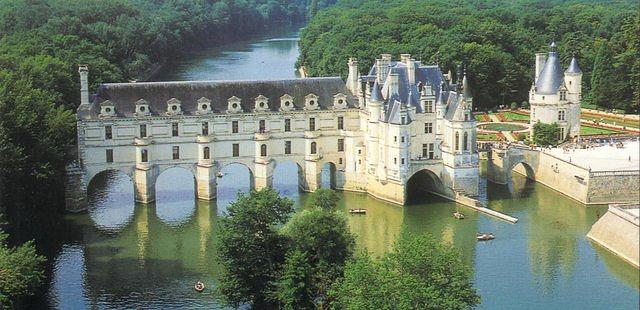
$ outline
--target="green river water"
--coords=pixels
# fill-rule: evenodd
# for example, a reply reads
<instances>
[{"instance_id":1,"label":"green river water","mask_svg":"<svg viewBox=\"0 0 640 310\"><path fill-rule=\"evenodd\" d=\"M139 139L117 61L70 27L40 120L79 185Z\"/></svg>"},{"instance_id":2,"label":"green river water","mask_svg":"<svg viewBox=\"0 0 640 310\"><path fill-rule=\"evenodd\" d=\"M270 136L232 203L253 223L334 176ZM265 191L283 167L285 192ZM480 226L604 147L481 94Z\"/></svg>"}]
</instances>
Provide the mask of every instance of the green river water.
<instances>
[{"instance_id":1,"label":"green river water","mask_svg":"<svg viewBox=\"0 0 640 310\"><path fill-rule=\"evenodd\" d=\"M489 207L519 218L518 224L511 224L459 207L468 216L463 220L455 220L451 215L456 209L456 204L437 197L425 197L425 203L402 207L382 202L363 194L341 193L340 207L345 213L348 208L367 207L367 215L348 216L351 229L357 236L358 246L379 255L390 249L396 236L402 228L417 232L428 232L461 251L465 262L473 267L475 285L482 298L481 309L637 309L639 301L639 272L585 238L589 228L606 210L605 206L584 206L544 186L516 176L513 183L506 186L483 182L485 191L480 197L487 200ZM219 180L217 202L195 201L193 177L190 172L178 168L167 170L157 179L157 203L147 205L133 204L133 185L126 175L107 174L93 182L89 188L92 204L89 213L65 216L58 230L49 234L61 246L50 256L51 272L45 293L37 304L60 309L163 308L219 308L213 289L197 294L191 285L198 280L213 288L219 273L215 246L218 220L238 190L247 190L250 176L241 165L224 167L225 176ZM295 78L293 66L298 53L296 32L283 32L269 37L191 53L182 61L167 67L158 80ZM297 191L296 165L280 163L274 175L274 187L295 201L297 210L303 208L308 195ZM490 242L477 243L474 236L477 231L492 232L498 237Z\"/></svg>"}]
</instances>

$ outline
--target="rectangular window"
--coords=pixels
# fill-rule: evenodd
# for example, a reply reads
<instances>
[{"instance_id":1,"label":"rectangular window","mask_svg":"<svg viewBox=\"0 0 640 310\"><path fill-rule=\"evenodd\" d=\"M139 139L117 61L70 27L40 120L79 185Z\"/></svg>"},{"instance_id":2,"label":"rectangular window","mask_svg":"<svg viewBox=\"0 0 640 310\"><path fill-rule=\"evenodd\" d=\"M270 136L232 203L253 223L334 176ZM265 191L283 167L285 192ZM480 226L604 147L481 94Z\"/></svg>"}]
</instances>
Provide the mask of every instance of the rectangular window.
<instances>
[{"instance_id":1,"label":"rectangular window","mask_svg":"<svg viewBox=\"0 0 640 310\"><path fill-rule=\"evenodd\" d=\"M422 157L427 158L428 154L428 144L422 144Z\"/></svg>"},{"instance_id":2,"label":"rectangular window","mask_svg":"<svg viewBox=\"0 0 640 310\"><path fill-rule=\"evenodd\" d=\"M397 136L394 136L394 142L397 142Z\"/></svg>"},{"instance_id":3,"label":"rectangular window","mask_svg":"<svg viewBox=\"0 0 640 310\"><path fill-rule=\"evenodd\" d=\"M558 120L563 121L565 120L565 111L561 110L558 113Z\"/></svg>"},{"instance_id":4,"label":"rectangular window","mask_svg":"<svg viewBox=\"0 0 640 310\"><path fill-rule=\"evenodd\" d=\"M398 158L394 157L394 164L397 164L397 159Z\"/></svg>"},{"instance_id":5,"label":"rectangular window","mask_svg":"<svg viewBox=\"0 0 640 310\"><path fill-rule=\"evenodd\" d=\"M173 146L172 149L172 156L173 154L172 158L175 160L180 158L179 146Z\"/></svg>"},{"instance_id":6,"label":"rectangular window","mask_svg":"<svg viewBox=\"0 0 640 310\"><path fill-rule=\"evenodd\" d=\"M405 124L406 122L406 117L402 116L401 119L401 124Z\"/></svg>"},{"instance_id":7,"label":"rectangular window","mask_svg":"<svg viewBox=\"0 0 640 310\"><path fill-rule=\"evenodd\" d=\"M405 158L401 158L401 164L404 165L405 165Z\"/></svg>"},{"instance_id":8,"label":"rectangular window","mask_svg":"<svg viewBox=\"0 0 640 310\"><path fill-rule=\"evenodd\" d=\"M428 159L434 159L434 143L429 143L428 147L429 147Z\"/></svg>"},{"instance_id":9,"label":"rectangular window","mask_svg":"<svg viewBox=\"0 0 640 310\"><path fill-rule=\"evenodd\" d=\"M401 142L404 143L405 141L405 136L401 136Z\"/></svg>"},{"instance_id":10,"label":"rectangular window","mask_svg":"<svg viewBox=\"0 0 640 310\"><path fill-rule=\"evenodd\" d=\"M425 113L433 113L433 101L426 101L425 106Z\"/></svg>"},{"instance_id":11,"label":"rectangular window","mask_svg":"<svg viewBox=\"0 0 640 310\"><path fill-rule=\"evenodd\" d=\"M207 136L209 135L209 123L207 122L203 122L202 125L202 135Z\"/></svg>"},{"instance_id":12,"label":"rectangular window","mask_svg":"<svg viewBox=\"0 0 640 310\"><path fill-rule=\"evenodd\" d=\"M341 115L339 118L338 116L337 122L338 130L343 130L344 128L344 119Z\"/></svg>"},{"instance_id":13,"label":"rectangular window","mask_svg":"<svg viewBox=\"0 0 640 310\"><path fill-rule=\"evenodd\" d=\"M112 127L111 125L107 125L106 127L105 125L105 139L107 140L111 140L113 138L112 131Z\"/></svg>"},{"instance_id":14,"label":"rectangular window","mask_svg":"<svg viewBox=\"0 0 640 310\"><path fill-rule=\"evenodd\" d=\"M179 123L172 123L172 135L173 137L177 137L179 135L178 124Z\"/></svg>"},{"instance_id":15,"label":"rectangular window","mask_svg":"<svg viewBox=\"0 0 640 310\"><path fill-rule=\"evenodd\" d=\"M141 162L145 162L144 163L148 162L148 150L144 149L142 150L141 151Z\"/></svg>"},{"instance_id":16,"label":"rectangular window","mask_svg":"<svg viewBox=\"0 0 640 310\"><path fill-rule=\"evenodd\" d=\"M315 123L315 118L309 118L309 129L310 131L314 131L316 130Z\"/></svg>"},{"instance_id":17,"label":"rectangular window","mask_svg":"<svg viewBox=\"0 0 640 310\"><path fill-rule=\"evenodd\" d=\"M285 141L285 149L284 153L287 154L291 154L291 141Z\"/></svg>"},{"instance_id":18,"label":"rectangular window","mask_svg":"<svg viewBox=\"0 0 640 310\"><path fill-rule=\"evenodd\" d=\"M434 133L433 132L433 123L431 122L427 122L426 124L425 122L425 127L424 132L428 134Z\"/></svg>"},{"instance_id":19,"label":"rectangular window","mask_svg":"<svg viewBox=\"0 0 640 310\"><path fill-rule=\"evenodd\" d=\"M338 139L338 152L343 152L344 150L344 139Z\"/></svg>"},{"instance_id":20,"label":"rectangular window","mask_svg":"<svg viewBox=\"0 0 640 310\"><path fill-rule=\"evenodd\" d=\"M140 137L143 138L147 137L147 128L146 124L141 124L139 129L140 131Z\"/></svg>"},{"instance_id":21,"label":"rectangular window","mask_svg":"<svg viewBox=\"0 0 640 310\"><path fill-rule=\"evenodd\" d=\"M106 152L106 162L109 163L113 163L114 159L113 158L113 149L107 149Z\"/></svg>"},{"instance_id":22,"label":"rectangular window","mask_svg":"<svg viewBox=\"0 0 640 310\"><path fill-rule=\"evenodd\" d=\"M237 133L239 132L238 127L238 121L232 121L232 133Z\"/></svg>"},{"instance_id":23,"label":"rectangular window","mask_svg":"<svg viewBox=\"0 0 640 310\"><path fill-rule=\"evenodd\" d=\"M259 132L262 133L266 132L266 121L264 120L260 120L259 123Z\"/></svg>"},{"instance_id":24,"label":"rectangular window","mask_svg":"<svg viewBox=\"0 0 640 310\"><path fill-rule=\"evenodd\" d=\"M285 119L284 122L285 120L284 127L284 131L286 132L290 132L291 130L291 119Z\"/></svg>"},{"instance_id":25,"label":"rectangular window","mask_svg":"<svg viewBox=\"0 0 640 310\"><path fill-rule=\"evenodd\" d=\"M343 163L343 159L341 158L339 158L339 165L342 165Z\"/></svg>"},{"instance_id":26,"label":"rectangular window","mask_svg":"<svg viewBox=\"0 0 640 310\"><path fill-rule=\"evenodd\" d=\"M232 147L232 155L233 157L237 157L241 156L239 154L239 145L238 143L234 143Z\"/></svg>"}]
</instances>

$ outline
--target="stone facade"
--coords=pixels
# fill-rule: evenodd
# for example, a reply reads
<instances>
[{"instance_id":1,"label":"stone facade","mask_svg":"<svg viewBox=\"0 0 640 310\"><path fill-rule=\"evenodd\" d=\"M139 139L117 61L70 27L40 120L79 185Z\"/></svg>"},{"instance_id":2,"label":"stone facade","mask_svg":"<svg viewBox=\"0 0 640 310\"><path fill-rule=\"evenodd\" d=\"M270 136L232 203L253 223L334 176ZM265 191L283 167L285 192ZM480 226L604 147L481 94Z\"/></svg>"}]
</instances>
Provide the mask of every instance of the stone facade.
<instances>
[{"instance_id":1,"label":"stone facade","mask_svg":"<svg viewBox=\"0 0 640 310\"><path fill-rule=\"evenodd\" d=\"M217 174L224 166L233 163L244 164L251 172L252 188L271 187L275 166L286 161L294 161L299 167L300 187L306 191L314 191L320 186L322 166L329 163L332 168L332 184L336 189L365 192L393 203L404 204L407 198L406 185L415 173L426 170L437 178L438 186L429 190L453 199L456 192L473 195L478 192L478 158L475 140L475 121L471 114L472 98L465 78L456 84L435 65L424 66L404 53L399 61L394 61L385 53L375 64L368 75L360 76L356 59L348 60L349 74L346 83L337 77L260 81L215 81L126 83L102 84L94 95L88 96L88 67L80 66L82 100L78 110L78 160L68 168L67 204L69 209L82 210L86 202L87 186L96 175L107 170L119 170L130 176L135 186L136 201L146 203L155 200L155 180L165 169L181 167L193 172L198 199L215 200Z\"/></svg>"},{"instance_id":2,"label":"stone facade","mask_svg":"<svg viewBox=\"0 0 640 310\"><path fill-rule=\"evenodd\" d=\"M638 216L638 212L640 205L610 205L607 213L594 224L588 234L587 237L631 264L636 268L640 268L640 222Z\"/></svg>"},{"instance_id":3,"label":"stone facade","mask_svg":"<svg viewBox=\"0 0 640 310\"><path fill-rule=\"evenodd\" d=\"M536 56L535 78L529 94L530 108L530 122L532 125L538 122L549 124L553 123L557 123L560 129L560 135L559 140L578 137L580 133L580 117L581 109L580 105L581 97L581 86L582 72L578 66L576 58L572 58L569 67L563 73L555 43L551 44L549 54L537 53ZM533 132L533 125L531 129Z\"/></svg>"}]
</instances>

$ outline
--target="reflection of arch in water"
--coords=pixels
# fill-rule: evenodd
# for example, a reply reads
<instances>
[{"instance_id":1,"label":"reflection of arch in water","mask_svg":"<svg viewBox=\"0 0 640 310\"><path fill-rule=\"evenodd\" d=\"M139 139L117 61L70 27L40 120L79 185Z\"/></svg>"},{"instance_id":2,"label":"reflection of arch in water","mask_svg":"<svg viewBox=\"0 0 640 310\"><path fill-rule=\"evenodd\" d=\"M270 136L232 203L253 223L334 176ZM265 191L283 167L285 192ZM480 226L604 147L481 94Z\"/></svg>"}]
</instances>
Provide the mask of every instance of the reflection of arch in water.
<instances>
[{"instance_id":1,"label":"reflection of arch in water","mask_svg":"<svg viewBox=\"0 0 640 310\"><path fill-rule=\"evenodd\" d=\"M279 191L282 195L289 196L298 196L297 193L304 189L304 172L301 164L293 160L286 160L281 162L276 162L273 172L273 188Z\"/></svg>"},{"instance_id":2,"label":"reflection of arch in water","mask_svg":"<svg viewBox=\"0 0 640 310\"><path fill-rule=\"evenodd\" d=\"M171 226L179 226L189 221L194 214L196 201L196 184L195 177L192 170L181 166L173 166L164 168L160 171L155 183L156 193L156 213L159 219Z\"/></svg>"},{"instance_id":3,"label":"reflection of arch in water","mask_svg":"<svg viewBox=\"0 0 640 310\"><path fill-rule=\"evenodd\" d=\"M336 167L335 163L331 162L326 162L322 165L321 172L321 188L325 188L336 189Z\"/></svg>"},{"instance_id":4,"label":"reflection of arch in water","mask_svg":"<svg viewBox=\"0 0 640 310\"><path fill-rule=\"evenodd\" d=\"M428 169L423 169L416 172L408 178L406 185L406 202L409 204L423 201L432 194L435 194L439 196L446 196L446 189L441 179L432 171Z\"/></svg>"},{"instance_id":5,"label":"reflection of arch in water","mask_svg":"<svg viewBox=\"0 0 640 310\"><path fill-rule=\"evenodd\" d=\"M122 171L114 169L107 169L94 174L90 179L87 187L88 207L89 216L98 229L110 231L118 231L127 226L133 216L135 205L134 183L129 175Z\"/></svg>"}]
</instances>

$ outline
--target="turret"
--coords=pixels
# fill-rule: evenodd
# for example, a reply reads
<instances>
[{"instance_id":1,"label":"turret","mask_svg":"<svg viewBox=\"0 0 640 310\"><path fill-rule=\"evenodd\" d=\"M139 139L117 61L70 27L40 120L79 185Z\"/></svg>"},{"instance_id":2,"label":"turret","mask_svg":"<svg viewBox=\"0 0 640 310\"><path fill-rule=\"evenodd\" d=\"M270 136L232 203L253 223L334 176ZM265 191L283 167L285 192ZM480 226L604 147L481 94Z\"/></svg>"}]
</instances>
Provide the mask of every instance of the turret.
<instances>
[{"instance_id":1,"label":"turret","mask_svg":"<svg viewBox=\"0 0 640 310\"><path fill-rule=\"evenodd\" d=\"M89 71L87 65L79 65L79 69L78 70L80 77L81 100L81 105L88 105L89 103L88 79L88 75Z\"/></svg>"},{"instance_id":2,"label":"turret","mask_svg":"<svg viewBox=\"0 0 640 310\"><path fill-rule=\"evenodd\" d=\"M348 74L346 87L354 94L357 94L358 90L359 77L358 66L358 62L356 58L349 58L348 65L348 70L349 70Z\"/></svg>"},{"instance_id":3,"label":"turret","mask_svg":"<svg viewBox=\"0 0 640 310\"><path fill-rule=\"evenodd\" d=\"M436 113L437 113L436 117L439 119L443 119L446 112L446 110L445 85L444 79L441 84L440 91L438 98L436 102Z\"/></svg>"},{"instance_id":4,"label":"turret","mask_svg":"<svg viewBox=\"0 0 640 310\"><path fill-rule=\"evenodd\" d=\"M380 110L384 101L378 82L379 81L375 81L372 87L370 96L367 104L367 108L370 114L369 122L378 122L380 119Z\"/></svg>"},{"instance_id":5,"label":"turret","mask_svg":"<svg viewBox=\"0 0 640 310\"><path fill-rule=\"evenodd\" d=\"M581 95L581 86L582 72L578 65L575 55L572 58L569 66L565 72L564 78L565 80L565 84L570 94L574 94Z\"/></svg>"}]
</instances>

